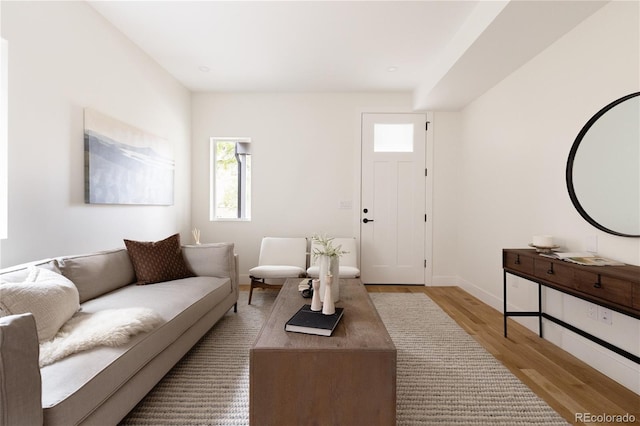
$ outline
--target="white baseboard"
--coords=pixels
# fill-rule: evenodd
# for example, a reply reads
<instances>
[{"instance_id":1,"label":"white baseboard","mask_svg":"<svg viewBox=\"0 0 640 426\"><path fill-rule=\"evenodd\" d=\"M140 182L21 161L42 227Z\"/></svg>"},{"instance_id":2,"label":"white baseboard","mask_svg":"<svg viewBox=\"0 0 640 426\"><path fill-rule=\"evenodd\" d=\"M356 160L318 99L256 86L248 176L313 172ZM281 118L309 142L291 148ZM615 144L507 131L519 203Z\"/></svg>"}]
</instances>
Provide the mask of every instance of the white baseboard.
<instances>
[{"instance_id":1,"label":"white baseboard","mask_svg":"<svg viewBox=\"0 0 640 426\"><path fill-rule=\"evenodd\" d=\"M459 286L472 295L479 299L483 302L495 309L501 313L503 312L503 303L502 299L491 294L487 292L483 289L466 280L459 278Z\"/></svg>"},{"instance_id":2,"label":"white baseboard","mask_svg":"<svg viewBox=\"0 0 640 426\"><path fill-rule=\"evenodd\" d=\"M460 280L458 276L433 276L432 278L432 282L431 286L459 286L459 282Z\"/></svg>"}]
</instances>

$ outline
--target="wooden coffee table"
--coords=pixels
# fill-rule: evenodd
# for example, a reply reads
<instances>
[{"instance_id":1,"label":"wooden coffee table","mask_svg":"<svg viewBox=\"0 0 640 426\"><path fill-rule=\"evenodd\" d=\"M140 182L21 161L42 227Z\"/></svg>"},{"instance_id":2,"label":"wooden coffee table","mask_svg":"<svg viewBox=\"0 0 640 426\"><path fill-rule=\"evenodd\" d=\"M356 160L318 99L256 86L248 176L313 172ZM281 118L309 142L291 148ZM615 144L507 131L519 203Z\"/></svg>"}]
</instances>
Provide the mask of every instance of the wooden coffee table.
<instances>
[{"instance_id":1,"label":"wooden coffee table","mask_svg":"<svg viewBox=\"0 0 640 426\"><path fill-rule=\"evenodd\" d=\"M397 351L364 286L358 279L340 280L340 299L335 306L344 307L344 314L331 337L317 336L284 331L285 322L303 305L310 303L310 299L303 299L298 291L299 278L288 280L280 291L269 316L250 351L250 424L258 425L396 425L396 365Z\"/></svg>"}]
</instances>

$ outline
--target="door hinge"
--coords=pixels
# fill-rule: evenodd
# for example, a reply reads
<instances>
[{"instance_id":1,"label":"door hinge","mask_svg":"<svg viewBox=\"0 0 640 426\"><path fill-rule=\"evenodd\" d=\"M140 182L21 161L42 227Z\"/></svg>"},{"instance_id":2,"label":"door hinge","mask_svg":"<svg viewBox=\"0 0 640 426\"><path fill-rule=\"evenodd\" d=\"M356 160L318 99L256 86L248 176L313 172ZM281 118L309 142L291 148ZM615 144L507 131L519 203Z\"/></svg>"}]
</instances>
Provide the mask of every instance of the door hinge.
<instances>
[{"instance_id":1,"label":"door hinge","mask_svg":"<svg viewBox=\"0 0 640 426\"><path fill-rule=\"evenodd\" d=\"M429 176L428 175L428 170L429 169L425 168L425 177Z\"/></svg>"},{"instance_id":2,"label":"door hinge","mask_svg":"<svg viewBox=\"0 0 640 426\"><path fill-rule=\"evenodd\" d=\"M425 258L424 263L424 268L428 267L427 266L427 261Z\"/></svg>"},{"instance_id":3,"label":"door hinge","mask_svg":"<svg viewBox=\"0 0 640 426\"><path fill-rule=\"evenodd\" d=\"M427 222L427 214L425 214L424 217L424 221Z\"/></svg>"},{"instance_id":4,"label":"door hinge","mask_svg":"<svg viewBox=\"0 0 640 426\"><path fill-rule=\"evenodd\" d=\"M429 130L428 129L429 123L431 123L427 121L425 124L425 131Z\"/></svg>"}]
</instances>

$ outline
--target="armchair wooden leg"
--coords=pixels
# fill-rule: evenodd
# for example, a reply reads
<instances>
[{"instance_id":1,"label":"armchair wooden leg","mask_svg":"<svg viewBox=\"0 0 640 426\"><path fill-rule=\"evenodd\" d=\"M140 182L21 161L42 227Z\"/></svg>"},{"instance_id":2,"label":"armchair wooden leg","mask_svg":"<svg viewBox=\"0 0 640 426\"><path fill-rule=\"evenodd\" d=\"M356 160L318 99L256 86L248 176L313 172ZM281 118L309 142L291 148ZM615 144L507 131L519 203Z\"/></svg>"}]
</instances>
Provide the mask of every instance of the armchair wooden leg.
<instances>
[{"instance_id":1,"label":"armchair wooden leg","mask_svg":"<svg viewBox=\"0 0 640 426\"><path fill-rule=\"evenodd\" d=\"M264 279L257 278L251 277L251 281L249 297L248 302L249 306L251 303L253 290L256 286L257 287L265 289L277 289L279 290L282 286L283 285L275 284L267 284Z\"/></svg>"},{"instance_id":2,"label":"armchair wooden leg","mask_svg":"<svg viewBox=\"0 0 640 426\"><path fill-rule=\"evenodd\" d=\"M264 282L264 279L262 279L262 282L252 276L250 276L251 281L250 284L250 291L248 301L248 305L250 305L251 304L252 296L253 291L255 287L260 286L260 284Z\"/></svg>"}]
</instances>

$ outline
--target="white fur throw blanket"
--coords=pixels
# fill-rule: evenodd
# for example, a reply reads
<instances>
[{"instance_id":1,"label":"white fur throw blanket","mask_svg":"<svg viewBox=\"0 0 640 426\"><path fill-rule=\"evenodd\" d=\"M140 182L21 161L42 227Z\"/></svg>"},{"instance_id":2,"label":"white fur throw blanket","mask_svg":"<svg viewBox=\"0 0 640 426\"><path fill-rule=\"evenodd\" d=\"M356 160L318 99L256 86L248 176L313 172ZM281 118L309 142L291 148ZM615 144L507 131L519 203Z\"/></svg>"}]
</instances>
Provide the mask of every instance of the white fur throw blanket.
<instances>
[{"instance_id":1,"label":"white fur throw blanket","mask_svg":"<svg viewBox=\"0 0 640 426\"><path fill-rule=\"evenodd\" d=\"M53 339L40 344L40 356L39 361L40 367L44 367L72 354L99 346L117 346L127 343L132 336L142 332L148 332L162 322L162 318L151 309L143 308L125 308L123 309L112 309L91 313L78 312L68 321L63 325Z\"/></svg>"}]
</instances>

